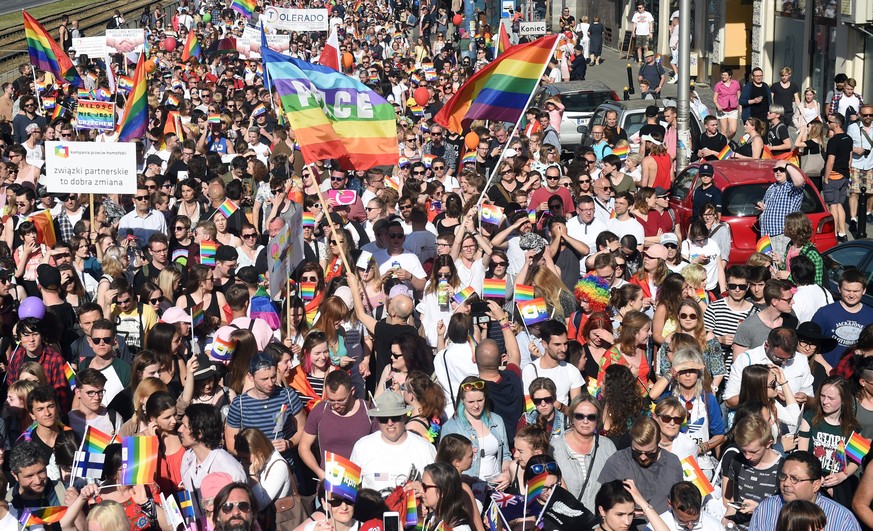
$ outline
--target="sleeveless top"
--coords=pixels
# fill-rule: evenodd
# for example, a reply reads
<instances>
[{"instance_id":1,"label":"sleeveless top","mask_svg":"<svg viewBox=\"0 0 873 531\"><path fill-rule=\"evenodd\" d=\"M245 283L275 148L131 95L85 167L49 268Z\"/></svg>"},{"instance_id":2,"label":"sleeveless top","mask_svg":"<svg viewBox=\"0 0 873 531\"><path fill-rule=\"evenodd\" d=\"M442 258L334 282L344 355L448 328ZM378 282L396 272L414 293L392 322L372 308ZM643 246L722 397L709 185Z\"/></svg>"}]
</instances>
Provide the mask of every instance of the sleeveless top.
<instances>
[{"instance_id":1,"label":"sleeveless top","mask_svg":"<svg viewBox=\"0 0 873 531\"><path fill-rule=\"evenodd\" d=\"M655 161L657 166L657 172L655 180L652 187L660 187L666 190L670 189L672 185L670 177L672 162L668 154L665 153L660 155L652 155L652 157Z\"/></svg>"}]
</instances>

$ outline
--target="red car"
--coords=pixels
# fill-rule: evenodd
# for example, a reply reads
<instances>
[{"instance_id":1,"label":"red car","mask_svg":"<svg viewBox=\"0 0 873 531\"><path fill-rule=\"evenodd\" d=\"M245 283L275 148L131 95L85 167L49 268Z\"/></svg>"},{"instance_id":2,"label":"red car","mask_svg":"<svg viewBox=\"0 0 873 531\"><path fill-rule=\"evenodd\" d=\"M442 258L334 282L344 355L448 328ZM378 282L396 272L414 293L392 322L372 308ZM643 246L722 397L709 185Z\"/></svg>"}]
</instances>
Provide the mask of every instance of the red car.
<instances>
[{"instance_id":1,"label":"red car","mask_svg":"<svg viewBox=\"0 0 873 531\"><path fill-rule=\"evenodd\" d=\"M760 237L758 218L759 212L754 205L762 200L766 190L775 180L772 171L775 160L727 160L710 162L714 169L714 184L723 193L721 219L731 227L733 241L729 264L744 264L755 249L757 241ZM813 229L812 240L818 250L823 252L836 245L834 220L827 210L822 197L809 178L805 176L806 183L801 211L809 216ZM699 185L698 167L700 162L689 166L677 176L671 192L670 203L682 228L682 234L686 235L691 221L693 192Z\"/></svg>"}]
</instances>

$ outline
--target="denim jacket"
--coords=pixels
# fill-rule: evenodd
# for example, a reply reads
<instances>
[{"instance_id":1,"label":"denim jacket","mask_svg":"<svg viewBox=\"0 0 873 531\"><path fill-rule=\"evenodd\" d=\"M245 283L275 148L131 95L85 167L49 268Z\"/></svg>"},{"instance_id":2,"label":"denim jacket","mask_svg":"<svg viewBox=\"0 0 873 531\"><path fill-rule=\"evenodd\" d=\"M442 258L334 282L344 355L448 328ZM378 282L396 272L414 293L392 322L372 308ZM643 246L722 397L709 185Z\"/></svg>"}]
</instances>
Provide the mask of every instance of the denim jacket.
<instances>
[{"instance_id":1,"label":"denim jacket","mask_svg":"<svg viewBox=\"0 0 873 531\"><path fill-rule=\"evenodd\" d=\"M550 439L563 436L563 435L566 430L567 422L564 414L555 408L555 416L553 420L553 425L552 430L549 436ZM535 409L534 411L525 412L524 416L527 424L531 425L536 424L539 414Z\"/></svg>"},{"instance_id":2,"label":"denim jacket","mask_svg":"<svg viewBox=\"0 0 873 531\"><path fill-rule=\"evenodd\" d=\"M459 420L457 415L449 419L442 428L440 436L444 438L447 434L454 433L463 435L472 441L474 453L471 468L464 473L473 477L478 477L480 468L481 460L480 447L475 429L468 422ZM500 416L492 412L489 415L490 422L489 427L491 434L498 440L498 461L502 463L506 461L510 461L512 458L507 439L505 427L503 420Z\"/></svg>"}]
</instances>

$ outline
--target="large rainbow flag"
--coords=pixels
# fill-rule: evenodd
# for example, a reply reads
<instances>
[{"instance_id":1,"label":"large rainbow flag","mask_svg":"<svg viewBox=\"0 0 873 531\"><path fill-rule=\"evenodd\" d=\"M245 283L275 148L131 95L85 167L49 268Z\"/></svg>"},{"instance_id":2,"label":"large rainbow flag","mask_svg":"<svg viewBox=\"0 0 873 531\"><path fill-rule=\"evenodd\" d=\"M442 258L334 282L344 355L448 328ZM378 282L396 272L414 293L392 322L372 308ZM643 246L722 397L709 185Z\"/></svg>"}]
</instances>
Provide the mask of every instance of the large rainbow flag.
<instances>
[{"instance_id":1,"label":"large rainbow flag","mask_svg":"<svg viewBox=\"0 0 873 531\"><path fill-rule=\"evenodd\" d=\"M514 46L466 81L456 93L435 116L434 120L450 130L460 134L472 120L480 119L509 122L517 122L521 117L531 95L538 85L552 55L560 35L548 35L540 38L530 43Z\"/></svg>"},{"instance_id":2,"label":"large rainbow flag","mask_svg":"<svg viewBox=\"0 0 873 531\"><path fill-rule=\"evenodd\" d=\"M136 67L133 79L133 88L128 96L122 120L118 127L118 142L124 142L130 141L144 137L147 131L148 123L147 84L145 65L145 54L141 54Z\"/></svg>"},{"instance_id":3,"label":"large rainbow flag","mask_svg":"<svg viewBox=\"0 0 873 531\"><path fill-rule=\"evenodd\" d=\"M58 78L63 79L74 86L84 88L84 83L71 61L67 55L38 21L23 10L25 34L30 60L32 64L42 70L51 72Z\"/></svg>"},{"instance_id":4,"label":"large rainbow flag","mask_svg":"<svg viewBox=\"0 0 873 531\"><path fill-rule=\"evenodd\" d=\"M182 61L187 62L190 58L200 59L202 55L202 50L199 42L194 32L195 31L189 31L182 55Z\"/></svg>"},{"instance_id":5,"label":"large rainbow flag","mask_svg":"<svg viewBox=\"0 0 873 531\"><path fill-rule=\"evenodd\" d=\"M231 9L239 13L243 16L247 18L251 18L257 5L256 0L233 0L231 5Z\"/></svg>"},{"instance_id":6,"label":"large rainbow flag","mask_svg":"<svg viewBox=\"0 0 873 531\"><path fill-rule=\"evenodd\" d=\"M269 76L279 95L283 109L300 145L304 160L309 163L319 160L337 158L343 169L365 170L380 165L396 165L400 159L394 110L390 103L359 81L329 68L278 54L262 45L263 58Z\"/></svg>"},{"instance_id":7,"label":"large rainbow flag","mask_svg":"<svg viewBox=\"0 0 873 531\"><path fill-rule=\"evenodd\" d=\"M494 39L494 57L496 58L500 55L504 53L510 48L511 44L509 36L505 24L499 24L498 35L496 39Z\"/></svg>"}]
</instances>

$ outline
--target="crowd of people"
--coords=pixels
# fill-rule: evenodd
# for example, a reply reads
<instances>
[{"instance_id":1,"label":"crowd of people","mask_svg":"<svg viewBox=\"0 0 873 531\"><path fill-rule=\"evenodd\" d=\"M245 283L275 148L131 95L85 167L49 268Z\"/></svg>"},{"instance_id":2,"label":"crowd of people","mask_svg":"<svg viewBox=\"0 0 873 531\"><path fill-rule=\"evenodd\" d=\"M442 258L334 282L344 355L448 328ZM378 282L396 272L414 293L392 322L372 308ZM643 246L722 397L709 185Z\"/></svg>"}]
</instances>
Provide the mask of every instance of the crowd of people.
<instances>
[{"instance_id":1,"label":"crowd of people","mask_svg":"<svg viewBox=\"0 0 873 531\"><path fill-rule=\"evenodd\" d=\"M822 285L829 272L811 239L814 227L800 210L806 174L789 159L771 163L775 180L759 202L761 230L773 247L737 264L712 163L734 137L740 112L747 132L737 158L818 146L828 204L839 182L855 199L850 221L869 175L871 107L862 104L851 80L838 80L834 97L822 110L809 89L792 117L777 87L758 93L760 69L743 89L725 69L695 157L701 160L690 223L680 223L668 200L676 172L676 107L650 106L640 133L628 137L611 112L591 132L591 145L563 149L560 128L564 106L558 96L526 110L523 125L476 121L464 133L436 124L434 116L471 76L495 58L486 17L453 35L451 19L460 6L330 2L339 30L341 67L394 105L400 163L347 171L336 160L304 161L292 128L265 83L259 59L217 52L223 38L241 38L248 19L226 6L186 3L171 14L147 7L140 18L155 69L149 78L149 129L137 146L138 181L135 195L52 194L43 183L45 140L115 142L115 133L77 129L67 116L42 109L47 99L74 111L79 93L26 63L0 97L0 208L0 354L5 400L0 421L0 528L107 531L174 530L167 499L190 494L196 512L188 530L359 530L365 521L388 518L411 497L423 529L485 530L493 520L492 510L539 488L521 516L499 521L494 528L706 530L852 530L873 527L873 475L845 451L852 441L873 439L873 310L861 303L869 278L851 267L839 275L839 301ZM599 21L577 23L565 8L560 28L570 34L546 69L542 82L569 79L571 68L600 64ZM79 27L64 20L57 36L91 91L107 85L107 67L122 76L132 57L87 58L71 47ZM158 469L144 482L126 482L124 437L156 437ZM302 258L289 276L275 283L275 237L300 223ZM341 456L361 468L356 500L343 498L330 487L327 455ZM78 452L89 429L108 435L99 479L83 474ZM292 31L283 54L317 60L326 35ZM199 62L180 62L181 46L193 30L206 53ZM639 62L652 65L647 31L635 36ZM27 520L31 511L64 506L58 521ZM582 518L569 527L548 510L560 502L560 517ZM785 125L801 125L793 145ZM412 95L423 87L429 94L425 105ZM111 27L126 25L118 12Z\"/></svg>"}]
</instances>

